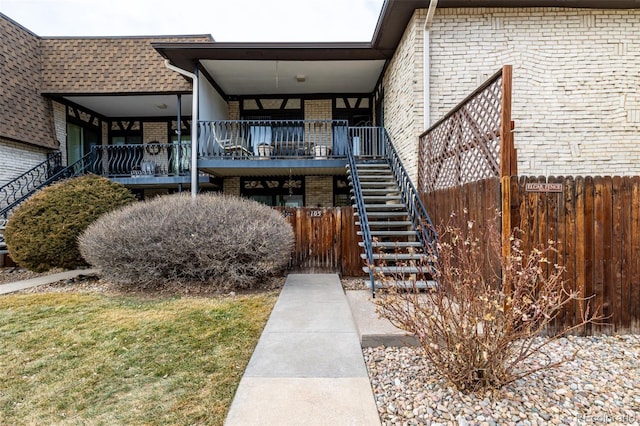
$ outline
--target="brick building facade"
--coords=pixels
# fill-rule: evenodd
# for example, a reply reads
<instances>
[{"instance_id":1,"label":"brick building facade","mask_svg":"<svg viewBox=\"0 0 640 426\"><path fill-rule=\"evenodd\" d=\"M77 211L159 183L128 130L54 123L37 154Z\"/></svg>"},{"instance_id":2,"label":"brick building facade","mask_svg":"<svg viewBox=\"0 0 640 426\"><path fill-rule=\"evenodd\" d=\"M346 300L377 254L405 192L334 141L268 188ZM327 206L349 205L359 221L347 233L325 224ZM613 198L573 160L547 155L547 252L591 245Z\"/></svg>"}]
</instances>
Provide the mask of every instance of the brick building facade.
<instances>
[{"instance_id":1,"label":"brick building facade","mask_svg":"<svg viewBox=\"0 0 640 426\"><path fill-rule=\"evenodd\" d=\"M504 64L513 64L513 106L512 117L515 122L515 142L518 153L518 170L521 175L640 175L640 43L636 33L640 25L640 10L555 8L438 8L430 24L428 46L424 45L424 32L427 9L418 9L412 16L385 76L385 123L412 174L417 166L417 136L456 105ZM429 48L429 97L426 111L424 100L424 48Z\"/></svg>"},{"instance_id":2,"label":"brick building facade","mask_svg":"<svg viewBox=\"0 0 640 426\"><path fill-rule=\"evenodd\" d=\"M165 67L164 59L188 72L199 69L202 120L243 120L270 117L303 120L347 119L351 125L373 124L384 126L414 181L417 175L418 136L503 65L513 64L513 116L520 174L537 175L640 174L640 44L635 30L640 27L640 8L629 0L557 1L566 7L539 7L537 0L516 2L522 7L496 7L498 0L470 0L468 8L458 8L452 1L386 0L372 42L347 44L216 44L210 36L125 37L88 38L76 37L41 38L0 14L0 66L3 72L0 126L0 185L45 159L47 154L61 150L64 164L70 162L70 126L79 126L93 144L108 146L117 143L172 143L177 132L176 115L169 113L177 96L192 96L191 80ZM326 207L337 204L336 181L344 172L336 169L294 171L303 178L305 205ZM274 174L283 179L292 174L291 169L267 170L267 162L254 162L252 167L219 174L220 187L228 194L245 195L243 183L247 177ZM306 71L279 79L262 78L254 94L232 84L237 75L272 60L275 67L261 68L264 74L297 66ZM304 89L319 83L304 76L316 70L325 70L321 78L333 78L335 86L322 89ZM190 141L190 116L183 117L182 136ZM356 85L367 77L372 83L360 87ZM362 70L362 75L348 75L348 70ZM282 88L288 82L301 85ZM146 104L134 113L132 107Z\"/></svg>"}]
</instances>

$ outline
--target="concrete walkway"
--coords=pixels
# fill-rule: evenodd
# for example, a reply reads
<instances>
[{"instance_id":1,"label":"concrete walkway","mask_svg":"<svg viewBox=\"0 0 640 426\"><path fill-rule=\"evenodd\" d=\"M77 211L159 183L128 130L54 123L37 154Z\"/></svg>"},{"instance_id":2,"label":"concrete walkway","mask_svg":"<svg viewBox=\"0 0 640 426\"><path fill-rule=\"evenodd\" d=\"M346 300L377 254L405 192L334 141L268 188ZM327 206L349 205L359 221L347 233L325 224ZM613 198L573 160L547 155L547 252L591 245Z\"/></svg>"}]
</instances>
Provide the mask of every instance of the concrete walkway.
<instances>
[{"instance_id":1,"label":"concrete walkway","mask_svg":"<svg viewBox=\"0 0 640 426\"><path fill-rule=\"evenodd\" d=\"M379 425L380 421L362 354L358 335L348 302L337 274L292 274L287 277L285 285L273 310L237 390L225 423L226 426L249 425Z\"/></svg>"},{"instance_id":2,"label":"concrete walkway","mask_svg":"<svg viewBox=\"0 0 640 426\"><path fill-rule=\"evenodd\" d=\"M79 269L48 275L46 275L30 279L0 285L0 295L11 293L36 286L50 284L62 280L73 279L81 275L87 276L90 275L96 275L99 271L95 269Z\"/></svg>"}]
</instances>

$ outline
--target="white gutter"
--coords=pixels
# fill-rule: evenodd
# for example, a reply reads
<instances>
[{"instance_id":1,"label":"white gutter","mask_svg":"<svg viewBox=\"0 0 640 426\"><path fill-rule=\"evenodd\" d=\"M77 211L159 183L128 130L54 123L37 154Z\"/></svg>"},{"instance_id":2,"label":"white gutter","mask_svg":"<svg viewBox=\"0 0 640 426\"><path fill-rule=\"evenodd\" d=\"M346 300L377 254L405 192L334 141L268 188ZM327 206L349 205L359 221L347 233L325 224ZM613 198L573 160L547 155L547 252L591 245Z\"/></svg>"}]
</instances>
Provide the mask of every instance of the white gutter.
<instances>
[{"instance_id":1,"label":"white gutter","mask_svg":"<svg viewBox=\"0 0 640 426\"><path fill-rule=\"evenodd\" d=\"M172 65L168 59L165 59L164 63L167 68L192 79L192 112L191 135L191 194L192 198L196 198L198 191L198 171L197 167L198 153L198 85L197 66L195 72L197 73L192 73ZM178 123L178 127L182 124Z\"/></svg>"},{"instance_id":2,"label":"white gutter","mask_svg":"<svg viewBox=\"0 0 640 426\"><path fill-rule=\"evenodd\" d=\"M424 129L428 129L431 125L430 89L430 30L437 6L438 0L430 0L429 6L423 29L423 95L424 99L423 105Z\"/></svg>"}]
</instances>

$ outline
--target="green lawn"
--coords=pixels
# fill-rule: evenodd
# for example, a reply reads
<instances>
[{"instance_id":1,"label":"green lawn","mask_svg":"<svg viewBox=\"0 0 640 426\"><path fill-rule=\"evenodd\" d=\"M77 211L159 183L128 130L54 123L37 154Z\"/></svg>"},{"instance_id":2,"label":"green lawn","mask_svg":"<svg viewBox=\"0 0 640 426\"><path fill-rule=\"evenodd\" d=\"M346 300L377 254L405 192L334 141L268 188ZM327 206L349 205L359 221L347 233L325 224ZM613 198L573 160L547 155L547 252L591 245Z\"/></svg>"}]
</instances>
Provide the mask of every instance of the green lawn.
<instances>
[{"instance_id":1,"label":"green lawn","mask_svg":"<svg viewBox=\"0 0 640 426\"><path fill-rule=\"evenodd\" d=\"M80 293L0 296L0 424L128 424L207 424L222 424L236 388L275 301L277 293L221 298L145 298L106 296Z\"/></svg>"}]
</instances>

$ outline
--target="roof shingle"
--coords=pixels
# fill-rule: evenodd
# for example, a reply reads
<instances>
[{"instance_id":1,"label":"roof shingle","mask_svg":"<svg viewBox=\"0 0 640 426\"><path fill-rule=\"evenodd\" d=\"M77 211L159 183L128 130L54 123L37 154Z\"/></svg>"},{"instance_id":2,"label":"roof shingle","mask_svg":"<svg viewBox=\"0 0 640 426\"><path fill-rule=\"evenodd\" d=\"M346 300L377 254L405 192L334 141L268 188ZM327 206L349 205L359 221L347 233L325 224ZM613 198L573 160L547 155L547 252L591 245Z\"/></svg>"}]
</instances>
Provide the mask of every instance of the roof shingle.
<instances>
[{"instance_id":1,"label":"roof shingle","mask_svg":"<svg viewBox=\"0 0 640 426\"><path fill-rule=\"evenodd\" d=\"M69 38L41 38L42 60L42 93L57 94L97 94L120 93L171 93L191 91L191 82L180 75L166 68L162 56L151 46L152 42L212 42L211 36L194 36L147 37Z\"/></svg>"}]
</instances>

